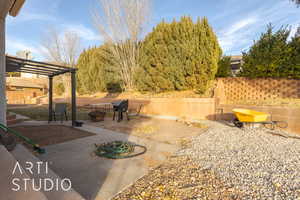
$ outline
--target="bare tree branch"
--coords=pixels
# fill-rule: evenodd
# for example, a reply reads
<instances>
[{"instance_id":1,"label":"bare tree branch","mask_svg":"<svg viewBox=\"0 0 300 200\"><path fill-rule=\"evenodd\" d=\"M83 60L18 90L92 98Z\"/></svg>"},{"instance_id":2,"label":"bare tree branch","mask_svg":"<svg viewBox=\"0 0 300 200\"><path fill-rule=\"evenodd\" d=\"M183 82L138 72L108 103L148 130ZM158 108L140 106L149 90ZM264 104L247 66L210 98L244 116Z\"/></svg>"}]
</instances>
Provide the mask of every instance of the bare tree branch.
<instances>
[{"instance_id":1,"label":"bare tree branch","mask_svg":"<svg viewBox=\"0 0 300 200\"><path fill-rule=\"evenodd\" d=\"M290 0L295 3L299 6L300 4L300 0Z\"/></svg>"},{"instance_id":2,"label":"bare tree branch","mask_svg":"<svg viewBox=\"0 0 300 200\"><path fill-rule=\"evenodd\" d=\"M42 39L41 46L43 47L42 51L44 55L49 61L54 62L60 64L67 65L71 67L75 67L78 58L81 51L81 42L79 37L75 32L67 31L66 31L61 34L54 28L53 27L48 29L48 31L44 36L43 41ZM69 98L71 89L70 82L70 78L69 74L64 74L66 75L63 75L61 80L58 80L63 83L65 91L65 96Z\"/></svg>"},{"instance_id":3,"label":"bare tree branch","mask_svg":"<svg viewBox=\"0 0 300 200\"><path fill-rule=\"evenodd\" d=\"M44 55L49 61L56 62L56 63L69 65L71 67L75 67L76 61L80 53L81 49L81 44L80 37L75 33L76 32L66 31L61 34L54 28L52 27L53 28L49 28L48 32L44 35L41 45L43 47L43 51L42 51Z\"/></svg>"},{"instance_id":4,"label":"bare tree branch","mask_svg":"<svg viewBox=\"0 0 300 200\"><path fill-rule=\"evenodd\" d=\"M150 13L150 0L97 0L98 4L98 7L92 14L95 24L100 33L103 37L106 43L108 43L113 58L112 62L117 66L124 84L123 88L126 90L131 90L134 88L133 75L138 65L139 49L140 48L139 43L143 35Z\"/></svg>"}]
</instances>

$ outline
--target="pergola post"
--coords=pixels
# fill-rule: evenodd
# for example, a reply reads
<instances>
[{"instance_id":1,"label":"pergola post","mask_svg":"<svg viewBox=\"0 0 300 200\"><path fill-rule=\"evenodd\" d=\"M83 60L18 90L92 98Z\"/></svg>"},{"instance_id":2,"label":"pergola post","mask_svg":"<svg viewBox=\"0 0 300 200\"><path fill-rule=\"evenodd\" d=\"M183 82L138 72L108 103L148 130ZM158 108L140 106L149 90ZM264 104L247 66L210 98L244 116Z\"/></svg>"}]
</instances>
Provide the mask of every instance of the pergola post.
<instances>
[{"instance_id":1,"label":"pergola post","mask_svg":"<svg viewBox=\"0 0 300 200\"><path fill-rule=\"evenodd\" d=\"M72 106L72 126L75 127L76 125L76 72L77 71L73 70L71 72L71 90Z\"/></svg>"},{"instance_id":2,"label":"pergola post","mask_svg":"<svg viewBox=\"0 0 300 200\"><path fill-rule=\"evenodd\" d=\"M49 76L49 96L48 94L49 98L48 100L49 102L49 111L48 122L51 122L53 119L53 76Z\"/></svg>"},{"instance_id":3,"label":"pergola post","mask_svg":"<svg viewBox=\"0 0 300 200\"><path fill-rule=\"evenodd\" d=\"M6 70L5 51L5 17L1 17L0 15L0 123L4 125L6 125L6 111L7 107L6 103Z\"/></svg>"}]
</instances>

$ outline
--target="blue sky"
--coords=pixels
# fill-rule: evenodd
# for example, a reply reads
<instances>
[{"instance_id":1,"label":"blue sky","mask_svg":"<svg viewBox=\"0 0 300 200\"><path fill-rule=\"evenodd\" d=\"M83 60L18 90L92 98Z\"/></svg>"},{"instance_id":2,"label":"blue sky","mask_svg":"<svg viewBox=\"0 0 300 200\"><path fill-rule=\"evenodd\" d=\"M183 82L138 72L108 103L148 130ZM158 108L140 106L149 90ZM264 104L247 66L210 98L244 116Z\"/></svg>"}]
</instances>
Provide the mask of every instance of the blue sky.
<instances>
[{"instance_id":1,"label":"blue sky","mask_svg":"<svg viewBox=\"0 0 300 200\"><path fill-rule=\"evenodd\" d=\"M224 53L228 55L235 55L247 50L254 40L258 39L261 32L265 31L267 24L272 23L278 28L283 25L290 25L293 34L300 23L300 8L288 0L187 0L153 0L152 13L148 27L148 31L163 19L170 21L174 18L177 19L184 15L188 15L194 18L206 16L217 35L219 41ZM87 47L101 44L103 40L93 25L92 18L90 14L96 0L26 0L25 4L20 14L15 18L11 17L7 17L6 44L7 53L14 55L19 50L30 50L33 54L34 58L40 60L44 58L40 52L41 48L41 43L43 36L49 27L55 26L59 30L71 30L78 33L82 41L83 47Z\"/></svg>"}]
</instances>

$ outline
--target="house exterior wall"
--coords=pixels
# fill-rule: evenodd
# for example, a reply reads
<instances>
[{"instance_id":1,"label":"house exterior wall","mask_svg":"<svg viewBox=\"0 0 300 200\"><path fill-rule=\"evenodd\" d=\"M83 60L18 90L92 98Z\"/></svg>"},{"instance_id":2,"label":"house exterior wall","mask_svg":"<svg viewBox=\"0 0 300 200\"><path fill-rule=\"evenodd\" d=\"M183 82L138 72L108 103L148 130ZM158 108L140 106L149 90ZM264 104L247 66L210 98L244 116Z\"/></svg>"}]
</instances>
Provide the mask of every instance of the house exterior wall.
<instances>
[{"instance_id":1,"label":"house exterior wall","mask_svg":"<svg viewBox=\"0 0 300 200\"><path fill-rule=\"evenodd\" d=\"M6 125L6 99L5 95L6 87L6 72L5 53L5 22L8 11L12 4L12 0L3 0L1 1L0 2L0 123Z\"/></svg>"},{"instance_id":2,"label":"house exterior wall","mask_svg":"<svg viewBox=\"0 0 300 200\"><path fill-rule=\"evenodd\" d=\"M41 78L43 77L38 78L34 78L30 77L31 78L23 77L6 77L7 86L8 85L14 86L18 85L19 86L26 85L26 83L30 83L31 85L35 85L39 87L49 88L48 87L48 78Z\"/></svg>"},{"instance_id":3,"label":"house exterior wall","mask_svg":"<svg viewBox=\"0 0 300 200\"><path fill-rule=\"evenodd\" d=\"M6 87L5 75L6 75L5 56L5 18L6 14L0 13L0 123L7 125L6 124L6 99L5 95Z\"/></svg>"},{"instance_id":4,"label":"house exterior wall","mask_svg":"<svg viewBox=\"0 0 300 200\"><path fill-rule=\"evenodd\" d=\"M243 65L242 55L238 55L240 56L231 56L231 70L232 76L236 76L239 72L240 74L242 63Z\"/></svg>"},{"instance_id":5,"label":"house exterior wall","mask_svg":"<svg viewBox=\"0 0 300 200\"><path fill-rule=\"evenodd\" d=\"M24 88L20 90L11 90L11 89L6 91L6 96L8 105L9 104L35 104L36 102L35 98L38 97L45 95L45 91L43 89L35 88Z\"/></svg>"}]
</instances>

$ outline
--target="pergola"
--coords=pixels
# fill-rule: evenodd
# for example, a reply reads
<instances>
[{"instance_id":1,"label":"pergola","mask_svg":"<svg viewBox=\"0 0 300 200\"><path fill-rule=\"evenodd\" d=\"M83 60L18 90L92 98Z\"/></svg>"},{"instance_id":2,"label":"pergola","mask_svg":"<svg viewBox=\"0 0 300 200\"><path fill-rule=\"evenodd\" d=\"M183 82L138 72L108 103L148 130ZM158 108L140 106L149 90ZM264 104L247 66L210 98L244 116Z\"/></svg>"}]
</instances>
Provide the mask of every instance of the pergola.
<instances>
[{"instance_id":1,"label":"pergola","mask_svg":"<svg viewBox=\"0 0 300 200\"><path fill-rule=\"evenodd\" d=\"M60 65L55 64L24 59L10 56L6 56L6 72L21 72L41 75L48 76L49 80L49 117L48 119L50 123L53 119L53 77L67 73L71 73L71 83L72 91L71 89L72 109L72 126L76 126L76 69Z\"/></svg>"}]
</instances>

